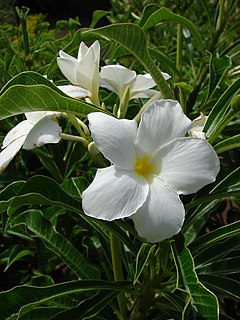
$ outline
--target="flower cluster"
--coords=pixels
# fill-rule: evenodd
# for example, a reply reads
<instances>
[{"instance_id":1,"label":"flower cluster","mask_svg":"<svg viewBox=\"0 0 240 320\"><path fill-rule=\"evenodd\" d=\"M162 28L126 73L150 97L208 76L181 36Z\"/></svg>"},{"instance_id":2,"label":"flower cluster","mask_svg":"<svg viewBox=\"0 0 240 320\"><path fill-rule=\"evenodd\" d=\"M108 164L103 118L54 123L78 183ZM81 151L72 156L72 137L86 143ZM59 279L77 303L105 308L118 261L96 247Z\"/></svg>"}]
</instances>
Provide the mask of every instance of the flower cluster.
<instances>
[{"instance_id":1,"label":"flower cluster","mask_svg":"<svg viewBox=\"0 0 240 320\"><path fill-rule=\"evenodd\" d=\"M58 87L64 92L74 98L83 99L101 108L99 100L99 86L114 92L119 98L119 107L115 117L101 112L89 113L88 118L92 141L86 139L89 133L87 126L72 115L66 115L75 126L80 124L79 132L81 136L79 141L85 142L86 146L94 145L110 163L110 167L98 169L94 180L82 194L82 204L85 214L92 217L109 221L124 218L132 218L139 236L150 242L157 242L177 234L180 230L184 221L185 211L179 196L196 192L205 185L211 183L215 180L219 170L219 160L214 150L206 140L202 139L204 135L201 131L205 118L198 119L193 126L191 120L187 118L178 102L170 99L159 99L159 92L153 89L156 85L150 74L137 75L136 72L120 65L106 65L99 70L100 54L100 44L96 40L89 48L84 43L80 44L77 59L61 50L57 62L64 76L70 81L71 85ZM26 120L22 121L7 134L3 142L3 150L0 154L0 170L3 171L21 147L25 149L31 149L49 143L58 143L61 138L66 138L57 120L59 114L47 111L41 112L25 113ZM142 108L140 121L124 119L128 105L129 100L139 98L148 98L155 97ZM162 73L165 79L169 79L170 75ZM185 136L188 131L190 136Z\"/></svg>"}]
</instances>

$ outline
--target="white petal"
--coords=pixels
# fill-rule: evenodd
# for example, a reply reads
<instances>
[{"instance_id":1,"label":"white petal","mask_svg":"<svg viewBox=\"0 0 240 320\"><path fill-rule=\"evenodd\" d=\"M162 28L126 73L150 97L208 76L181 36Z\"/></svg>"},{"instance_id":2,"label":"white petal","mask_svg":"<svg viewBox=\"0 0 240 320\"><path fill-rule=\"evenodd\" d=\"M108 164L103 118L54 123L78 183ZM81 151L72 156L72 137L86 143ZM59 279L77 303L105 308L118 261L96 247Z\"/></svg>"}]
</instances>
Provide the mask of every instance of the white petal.
<instances>
[{"instance_id":1,"label":"white petal","mask_svg":"<svg viewBox=\"0 0 240 320\"><path fill-rule=\"evenodd\" d=\"M88 114L89 125L93 139L96 145L106 158L119 167L125 169L132 170L134 167L134 162L136 159L136 154L134 142L135 142L137 131L137 124L135 120L129 120L123 119L119 120L100 112Z\"/></svg>"},{"instance_id":2,"label":"white petal","mask_svg":"<svg viewBox=\"0 0 240 320\"><path fill-rule=\"evenodd\" d=\"M152 97L156 94L160 92L159 91L151 89L149 89L144 91L138 92L132 92L130 98L130 99L143 98L147 98Z\"/></svg>"},{"instance_id":3,"label":"white petal","mask_svg":"<svg viewBox=\"0 0 240 320\"><path fill-rule=\"evenodd\" d=\"M148 241L154 243L171 237L179 232L181 228L184 221L185 211L182 203L177 193L161 179L154 177L153 182L149 186L149 193L147 199L141 208L131 217L134 221L135 227L139 235L144 238Z\"/></svg>"},{"instance_id":4,"label":"white petal","mask_svg":"<svg viewBox=\"0 0 240 320\"><path fill-rule=\"evenodd\" d=\"M11 161L21 148L25 140L25 136L22 136L15 140L4 149L0 154L0 173L2 173L9 163Z\"/></svg>"},{"instance_id":5,"label":"white petal","mask_svg":"<svg viewBox=\"0 0 240 320\"><path fill-rule=\"evenodd\" d=\"M4 148L11 144L14 141L22 137L26 137L30 130L32 129L33 125L28 120L24 120L18 124L8 132L5 138L4 138L2 147Z\"/></svg>"},{"instance_id":6,"label":"white petal","mask_svg":"<svg viewBox=\"0 0 240 320\"><path fill-rule=\"evenodd\" d=\"M146 74L142 75L137 75L136 79L132 87L132 90L133 92L138 91L144 91L153 87L157 85L156 84L154 80L152 78L150 74Z\"/></svg>"},{"instance_id":7,"label":"white petal","mask_svg":"<svg viewBox=\"0 0 240 320\"><path fill-rule=\"evenodd\" d=\"M202 139L192 138L180 138L174 140L160 149L154 157L161 159L161 169L160 176L176 191L180 194L185 194L194 193L205 185L214 182L219 171L219 160L214 150L210 144Z\"/></svg>"},{"instance_id":8,"label":"white petal","mask_svg":"<svg viewBox=\"0 0 240 320\"><path fill-rule=\"evenodd\" d=\"M49 143L58 143L60 139L61 128L57 122L56 118L57 117L48 115L49 116L46 116L36 123L27 136L23 146L23 148L28 150Z\"/></svg>"},{"instance_id":9,"label":"white petal","mask_svg":"<svg viewBox=\"0 0 240 320\"><path fill-rule=\"evenodd\" d=\"M91 93L87 90L79 86L69 85L61 85L63 86L58 86L59 89L69 96L73 98L77 98L79 99L89 97L91 96Z\"/></svg>"},{"instance_id":10,"label":"white petal","mask_svg":"<svg viewBox=\"0 0 240 320\"><path fill-rule=\"evenodd\" d=\"M85 43L83 42L81 42L79 47L78 54L78 60L80 61L82 57L86 55L89 49Z\"/></svg>"},{"instance_id":11,"label":"white petal","mask_svg":"<svg viewBox=\"0 0 240 320\"><path fill-rule=\"evenodd\" d=\"M95 57L94 51L91 47L87 55L81 58L81 59L78 63L76 71L76 80L78 85L88 90L92 93L95 88L96 87L98 91L99 83L99 61L98 57Z\"/></svg>"},{"instance_id":12,"label":"white petal","mask_svg":"<svg viewBox=\"0 0 240 320\"><path fill-rule=\"evenodd\" d=\"M161 72L165 80L167 80L171 78L172 77L168 74L164 72Z\"/></svg>"},{"instance_id":13,"label":"white petal","mask_svg":"<svg viewBox=\"0 0 240 320\"><path fill-rule=\"evenodd\" d=\"M191 120L185 116L180 105L177 101L171 100L166 100L162 99L154 102L146 109L142 115L139 127L137 138L137 145L139 149L145 152L152 153L154 152L163 145L176 138L184 135L191 127Z\"/></svg>"},{"instance_id":14,"label":"white petal","mask_svg":"<svg viewBox=\"0 0 240 320\"><path fill-rule=\"evenodd\" d=\"M108 65L101 68L100 75L101 82L100 83L101 86L106 88L116 93L117 93L121 98L125 90L128 85L131 86L133 80L134 81L136 77L136 72L125 67L120 65Z\"/></svg>"},{"instance_id":15,"label":"white petal","mask_svg":"<svg viewBox=\"0 0 240 320\"><path fill-rule=\"evenodd\" d=\"M78 60L62 52L62 54L57 58L57 62L60 69L64 76L73 84L77 84L76 72L78 65ZM67 56L69 57L66 57Z\"/></svg>"},{"instance_id":16,"label":"white petal","mask_svg":"<svg viewBox=\"0 0 240 320\"><path fill-rule=\"evenodd\" d=\"M32 125L36 124L36 123L47 115L51 114L55 114L53 112L49 111L35 111L33 112L26 112L25 115L28 121L32 123Z\"/></svg>"},{"instance_id":17,"label":"white petal","mask_svg":"<svg viewBox=\"0 0 240 320\"><path fill-rule=\"evenodd\" d=\"M109 221L121 218L128 217L137 211L142 205L147 198L148 190L148 185L144 178L139 177L130 171L121 170L113 166L102 169L98 169L96 176L91 184L82 194L82 204L84 212L89 216Z\"/></svg>"}]
</instances>

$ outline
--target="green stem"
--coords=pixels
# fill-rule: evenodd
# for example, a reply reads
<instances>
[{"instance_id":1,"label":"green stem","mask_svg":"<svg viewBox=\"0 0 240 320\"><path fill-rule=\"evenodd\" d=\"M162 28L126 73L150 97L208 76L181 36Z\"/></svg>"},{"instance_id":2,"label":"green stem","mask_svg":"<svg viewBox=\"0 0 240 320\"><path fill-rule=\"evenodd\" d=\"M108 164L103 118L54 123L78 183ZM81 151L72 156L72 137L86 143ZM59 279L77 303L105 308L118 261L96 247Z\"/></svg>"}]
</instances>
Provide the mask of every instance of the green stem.
<instances>
[{"instance_id":1,"label":"green stem","mask_svg":"<svg viewBox=\"0 0 240 320\"><path fill-rule=\"evenodd\" d=\"M112 231L110 234L111 254L112 258L112 262L114 277L114 281L122 281L124 280L122 268L121 251L121 244L119 239ZM126 320L127 318L127 312L128 314L125 296L123 292L119 294L117 298L121 316L120 320Z\"/></svg>"},{"instance_id":2,"label":"green stem","mask_svg":"<svg viewBox=\"0 0 240 320\"><path fill-rule=\"evenodd\" d=\"M17 6L16 8L16 11L19 17L20 22L21 24L23 37L24 43L24 47L26 58L29 55L30 51L28 35L27 28L26 19L27 21L27 15L29 11L30 10L26 7L22 7L20 10Z\"/></svg>"},{"instance_id":3,"label":"green stem","mask_svg":"<svg viewBox=\"0 0 240 320\"><path fill-rule=\"evenodd\" d=\"M176 66L178 70L181 66L182 62L182 27L179 23L177 26L177 44L176 61Z\"/></svg>"}]
</instances>

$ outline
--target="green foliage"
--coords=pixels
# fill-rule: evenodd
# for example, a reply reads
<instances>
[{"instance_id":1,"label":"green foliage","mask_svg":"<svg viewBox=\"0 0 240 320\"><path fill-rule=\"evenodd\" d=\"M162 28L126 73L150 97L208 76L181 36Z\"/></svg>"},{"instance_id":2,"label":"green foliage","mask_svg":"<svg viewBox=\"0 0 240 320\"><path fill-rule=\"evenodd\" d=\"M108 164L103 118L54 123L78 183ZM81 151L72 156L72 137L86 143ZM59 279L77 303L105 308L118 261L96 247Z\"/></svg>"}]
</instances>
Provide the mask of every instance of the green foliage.
<instances>
[{"instance_id":1,"label":"green foliage","mask_svg":"<svg viewBox=\"0 0 240 320\"><path fill-rule=\"evenodd\" d=\"M22 150L0 176L1 251L0 278L4 280L0 297L0 319L45 320L84 319L154 320L175 319L235 319L239 318L240 266L240 161L240 104L239 95L240 79L239 6L237 1L178 1L173 4L166 1L112 1L112 12L95 11L90 28L80 28L79 20L59 21L53 30L45 20L37 24L29 31L27 27L28 8L19 8L20 26L3 23L0 29L0 114L1 124L0 135L2 140L8 131L23 119L22 113L33 111L48 111L61 112L62 116L59 120L64 133L74 136L78 134L86 140L63 140L56 145L48 145L28 151ZM139 72L149 72L155 81L163 97L179 100L186 114L193 120L202 112L208 117L203 130L220 157L221 170L217 181L192 195L182 197L186 210L186 218L181 233L173 238L153 245L146 243L137 234L130 219L107 222L90 218L83 213L81 205L81 194L91 182L98 167L103 167L108 163L97 150L90 150L91 138L88 133L86 116L90 113L99 111L116 115L117 96L102 88L99 94L102 105L98 107L82 99L71 98L62 92L56 85L67 84L57 67L56 57L60 49L75 56L81 41L89 43L97 39L101 42L101 65L120 63ZM126 118L132 119L137 115L146 99L130 100ZM107 15L111 21L111 25L95 28L98 21ZM172 77L167 84L160 71L167 71ZM114 263L114 253L118 260L118 267ZM115 248L112 242L114 234Z\"/></svg>"}]
</instances>

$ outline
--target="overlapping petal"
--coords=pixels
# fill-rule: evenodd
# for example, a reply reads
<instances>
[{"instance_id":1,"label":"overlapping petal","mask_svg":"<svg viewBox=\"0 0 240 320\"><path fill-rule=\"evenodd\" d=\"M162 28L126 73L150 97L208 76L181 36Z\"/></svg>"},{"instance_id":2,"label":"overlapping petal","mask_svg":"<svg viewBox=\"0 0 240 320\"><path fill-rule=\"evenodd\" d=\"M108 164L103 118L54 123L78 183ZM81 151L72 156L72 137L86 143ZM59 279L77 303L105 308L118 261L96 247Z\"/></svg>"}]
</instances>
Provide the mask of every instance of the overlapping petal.
<instances>
[{"instance_id":1,"label":"overlapping petal","mask_svg":"<svg viewBox=\"0 0 240 320\"><path fill-rule=\"evenodd\" d=\"M139 125L136 144L140 152L146 152L151 154L153 153L162 146L172 140L178 137L184 136L187 131L191 128L191 120L185 116L180 105L177 101L168 99L170 100L158 100L154 102L147 109L143 114Z\"/></svg>"},{"instance_id":2,"label":"overlapping petal","mask_svg":"<svg viewBox=\"0 0 240 320\"><path fill-rule=\"evenodd\" d=\"M100 73L100 85L114 92L120 96L120 98L121 98L127 86L131 86L131 82L135 81L136 76L136 72L125 67L120 65L109 65L102 67Z\"/></svg>"},{"instance_id":3,"label":"overlapping petal","mask_svg":"<svg viewBox=\"0 0 240 320\"><path fill-rule=\"evenodd\" d=\"M57 59L57 62L60 69L63 74L71 83L76 85L78 84L77 81L76 71L78 66L78 62L77 59L67 54L61 50L60 49L59 56Z\"/></svg>"},{"instance_id":4,"label":"overlapping petal","mask_svg":"<svg viewBox=\"0 0 240 320\"><path fill-rule=\"evenodd\" d=\"M158 156L160 165L161 166L160 173L161 178L165 180L170 186L180 194L187 194L196 192L205 185L214 182L218 173L220 167L219 160L212 146L204 140L195 138L179 138L172 141L160 149L155 156L155 160Z\"/></svg>"},{"instance_id":5,"label":"overlapping petal","mask_svg":"<svg viewBox=\"0 0 240 320\"><path fill-rule=\"evenodd\" d=\"M81 99L83 98L90 97L91 95L91 93L87 90L79 86L75 85L62 85L57 87L63 92L69 96L73 98Z\"/></svg>"},{"instance_id":6,"label":"overlapping petal","mask_svg":"<svg viewBox=\"0 0 240 320\"><path fill-rule=\"evenodd\" d=\"M58 123L55 116L53 116L47 115L35 124L26 137L25 142L24 140L23 148L28 150L37 147L39 147L45 144L50 143L58 143L60 139L61 128Z\"/></svg>"},{"instance_id":7,"label":"overlapping petal","mask_svg":"<svg viewBox=\"0 0 240 320\"><path fill-rule=\"evenodd\" d=\"M8 132L5 138L4 138L2 147L5 148L16 140L23 137L25 138L26 136L33 127L33 124L28 121L29 120L24 120L18 124Z\"/></svg>"},{"instance_id":8,"label":"overlapping petal","mask_svg":"<svg viewBox=\"0 0 240 320\"><path fill-rule=\"evenodd\" d=\"M109 161L123 169L132 170L134 167L134 161L136 158L136 154L134 142L135 142L137 131L137 123L133 120L127 120L123 119L119 120L100 112L88 114L89 125L91 132L92 137L96 145L103 154Z\"/></svg>"},{"instance_id":9,"label":"overlapping petal","mask_svg":"<svg viewBox=\"0 0 240 320\"><path fill-rule=\"evenodd\" d=\"M83 209L86 214L92 217L109 221L130 216L140 208L146 200L149 188L147 183L144 178L139 177L132 172L118 169L114 166L102 169L99 169L93 181L87 189L83 192L82 197Z\"/></svg>"},{"instance_id":10,"label":"overlapping petal","mask_svg":"<svg viewBox=\"0 0 240 320\"><path fill-rule=\"evenodd\" d=\"M0 154L0 173L2 173L9 163L11 161L21 148L25 140L25 136L21 136L11 142Z\"/></svg>"},{"instance_id":11,"label":"overlapping petal","mask_svg":"<svg viewBox=\"0 0 240 320\"><path fill-rule=\"evenodd\" d=\"M149 186L149 193L147 199L144 203L133 216L131 216L134 222L136 230L140 236L146 239L150 242L158 242L164 239L169 238L179 232L181 228L184 221L185 211L182 203L177 193L167 184L161 179L156 177L155 177L153 181Z\"/></svg>"}]
</instances>

